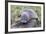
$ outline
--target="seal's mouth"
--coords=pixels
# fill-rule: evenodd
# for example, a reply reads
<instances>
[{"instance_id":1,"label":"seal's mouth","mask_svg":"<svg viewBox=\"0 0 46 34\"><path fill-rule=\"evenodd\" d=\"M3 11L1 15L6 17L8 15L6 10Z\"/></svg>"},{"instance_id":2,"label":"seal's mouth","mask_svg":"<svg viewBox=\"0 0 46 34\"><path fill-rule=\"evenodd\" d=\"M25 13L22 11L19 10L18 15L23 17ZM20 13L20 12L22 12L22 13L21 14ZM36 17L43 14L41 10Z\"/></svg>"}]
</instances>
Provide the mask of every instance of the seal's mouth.
<instances>
[{"instance_id":1,"label":"seal's mouth","mask_svg":"<svg viewBox=\"0 0 46 34\"><path fill-rule=\"evenodd\" d=\"M28 21L24 19L23 21L23 18L20 22L24 24L28 23L26 22Z\"/></svg>"},{"instance_id":2,"label":"seal's mouth","mask_svg":"<svg viewBox=\"0 0 46 34\"><path fill-rule=\"evenodd\" d=\"M27 23L27 21L25 20L21 20L21 23Z\"/></svg>"}]
</instances>

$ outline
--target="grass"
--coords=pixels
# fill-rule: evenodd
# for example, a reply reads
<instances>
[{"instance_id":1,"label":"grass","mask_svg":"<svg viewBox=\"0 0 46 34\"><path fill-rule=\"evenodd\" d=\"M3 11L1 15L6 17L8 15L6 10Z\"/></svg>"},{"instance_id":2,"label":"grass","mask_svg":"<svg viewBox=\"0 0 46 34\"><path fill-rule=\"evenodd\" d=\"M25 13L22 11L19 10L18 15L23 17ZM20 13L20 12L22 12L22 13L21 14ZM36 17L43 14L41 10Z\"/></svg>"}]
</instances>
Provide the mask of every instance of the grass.
<instances>
[{"instance_id":1,"label":"grass","mask_svg":"<svg viewBox=\"0 0 46 34\"><path fill-rule=\"evenodd\" d=\"M18 5L20 6L16 5L11 5L11 17L12 23L16 23L20 18L17 16L19 16L22 9L29 8L34 10L37 14L39 18L39 21L41 21L41 6L22 6ZM41 25L41 22L40 23Z\"/></svg>"}]
</instances>

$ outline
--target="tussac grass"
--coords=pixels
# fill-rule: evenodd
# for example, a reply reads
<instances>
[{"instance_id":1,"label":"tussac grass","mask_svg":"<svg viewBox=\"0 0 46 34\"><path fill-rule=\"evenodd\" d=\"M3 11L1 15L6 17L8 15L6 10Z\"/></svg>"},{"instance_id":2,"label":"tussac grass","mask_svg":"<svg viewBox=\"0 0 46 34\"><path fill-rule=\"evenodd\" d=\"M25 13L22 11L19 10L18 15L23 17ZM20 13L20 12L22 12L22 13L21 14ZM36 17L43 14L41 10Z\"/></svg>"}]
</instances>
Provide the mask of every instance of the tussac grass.
<instances>
[{"instance_id":1,"label":"tussac grass","mask_svg":"<svg viewBox=\"0 0 46 34\"><path fill-rule=\"evenodd\" d=\"M11 5L11 22L12 20L11 24L16 23L17 23L17 21L21 18L17 16L21 15L20 14L21 10L26 9L24 8L29 8L34 10L37 14L39 18L39 22L40 20L39 24L38 22L36 26L39 25L40 27L41 22L41 6L22 6L18 5L20 6L16 5ZM35 27L35 26L34 25L34 27Z\"/></svg>"}]
</instances>

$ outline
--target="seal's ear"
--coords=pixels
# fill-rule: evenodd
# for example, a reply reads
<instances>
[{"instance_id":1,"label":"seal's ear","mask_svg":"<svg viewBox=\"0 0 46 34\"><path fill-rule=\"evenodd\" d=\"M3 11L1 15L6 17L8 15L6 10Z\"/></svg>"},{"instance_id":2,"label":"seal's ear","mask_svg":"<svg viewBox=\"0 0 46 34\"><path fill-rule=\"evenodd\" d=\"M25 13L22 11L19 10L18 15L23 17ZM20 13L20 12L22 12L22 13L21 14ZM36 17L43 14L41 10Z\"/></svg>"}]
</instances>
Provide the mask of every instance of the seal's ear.
<instances>
[{"instance_id":1,"label":"seal's ear","mask_svg":"<svg viewBox=\"0 0 46 34\"><path fill-rule=\"evenodd\" d=\"M38 20L38 18L35 19Z\"/></svg>"},{"instance_id":2,"label":"seal's ear","mask_svg":"<svg viewBox=\"0 0 46 34\"><path fill-rule=\"evenodd\" d=\"M21 15L17 16L20 17L21 17Z\"/></svg>"}]
</instances>

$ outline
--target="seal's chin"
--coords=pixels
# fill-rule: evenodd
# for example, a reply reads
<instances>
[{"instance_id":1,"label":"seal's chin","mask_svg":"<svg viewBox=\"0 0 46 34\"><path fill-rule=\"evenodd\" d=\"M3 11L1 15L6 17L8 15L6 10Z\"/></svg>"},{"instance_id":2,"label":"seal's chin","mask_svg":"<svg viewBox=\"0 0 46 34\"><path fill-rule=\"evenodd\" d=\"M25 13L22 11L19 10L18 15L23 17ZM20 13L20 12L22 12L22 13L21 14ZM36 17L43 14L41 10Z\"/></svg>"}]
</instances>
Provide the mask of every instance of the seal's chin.
<instances>
[{"instance_id":1,"label":"seal's chin","mask_svg":"<svg viewBox=\"0 0 46 34\"><path fill-rule=\"evenodd\" d=\"M21 23L26 24L27 22L28 21L22 20L21 19Z\"/></svg>"}]
</instances>

